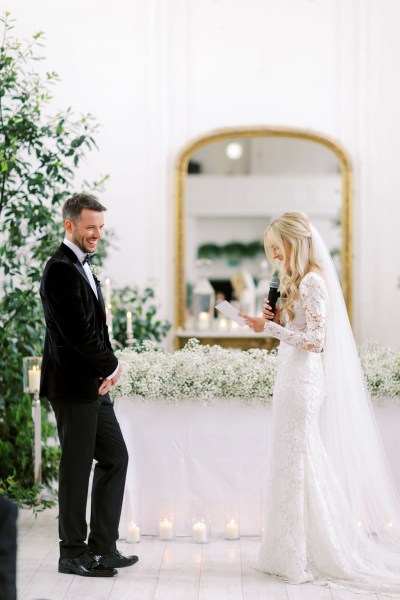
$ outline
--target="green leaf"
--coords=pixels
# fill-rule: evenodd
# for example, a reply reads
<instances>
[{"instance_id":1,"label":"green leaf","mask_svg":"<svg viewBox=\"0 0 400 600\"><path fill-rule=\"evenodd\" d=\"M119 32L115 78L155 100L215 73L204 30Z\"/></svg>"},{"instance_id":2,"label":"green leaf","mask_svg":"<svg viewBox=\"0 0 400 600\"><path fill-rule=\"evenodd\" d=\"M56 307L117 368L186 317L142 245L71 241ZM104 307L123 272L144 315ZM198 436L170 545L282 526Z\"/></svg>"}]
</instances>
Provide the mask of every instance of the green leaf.
<instances>
[{"instance_id":1,"label":"green leaf","mask_svg":"<svg viewBox=\"0 0 400 600\"><path fill-rule=\"evenodd\" d=\"M72 140L71 145L72 148L77 148L82 145L85 140L85 137L86 136L82 135Z\"/></svg>"}]
</instances>

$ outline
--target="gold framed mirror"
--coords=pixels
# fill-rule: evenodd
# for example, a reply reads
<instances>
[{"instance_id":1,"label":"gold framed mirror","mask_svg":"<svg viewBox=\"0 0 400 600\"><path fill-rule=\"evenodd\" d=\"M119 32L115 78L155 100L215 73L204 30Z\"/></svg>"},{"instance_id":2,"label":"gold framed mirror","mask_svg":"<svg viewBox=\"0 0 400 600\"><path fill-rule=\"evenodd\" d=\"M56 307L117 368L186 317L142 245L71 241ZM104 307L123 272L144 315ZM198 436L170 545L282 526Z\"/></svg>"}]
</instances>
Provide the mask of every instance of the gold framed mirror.
<instances>
[{"instance_id":1,"label":"gold framed mirror","mask_svg":"<svg viewBox=\"0 0 400 600\"><path fill-rule=\"evenodd\" d=\"M251 347L272 348L277 342L272 338L255 334L249 330L232 329L213 312L215 301L219 299L238 300L238 290L254 285L254 299L259 297L265 287L268 277L262 243L263 233L271 220L286 211L297 210L307 213L318 228L329 246L340 276L342 288L350 319L352 315L352 169L349 154L337 141L320 133L296 128L258 126L216 130L192 141L181 150L176 161L175 178L175 348L182 348L189 337L196 337L203 343L246 349ZM200 315L196 303L200 289L209 305Z\"/></svg>"}]
</instances>

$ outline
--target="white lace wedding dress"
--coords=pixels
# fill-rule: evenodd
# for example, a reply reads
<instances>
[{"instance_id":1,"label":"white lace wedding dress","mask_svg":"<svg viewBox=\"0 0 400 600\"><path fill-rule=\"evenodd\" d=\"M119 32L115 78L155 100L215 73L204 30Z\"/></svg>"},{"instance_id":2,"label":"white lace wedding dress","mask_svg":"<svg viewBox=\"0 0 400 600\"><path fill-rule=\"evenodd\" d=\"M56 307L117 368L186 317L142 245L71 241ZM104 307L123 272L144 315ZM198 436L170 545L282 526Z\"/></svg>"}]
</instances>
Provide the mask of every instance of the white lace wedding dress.
<instances>
[{"instance_id":1,"label":"white lace wedding dress","mask_svg":"<svg viewBox=\"0 0 400 600\"><path fill-rule=\"evenodd\" d=\"M258 569L293 583L312 582L358 590L388 592L400 595L400 559L392 554L378 552L370 537L374 532L365 532L350 508L329 460L320 436L318 418L320 408L325 398L325 386L322 351L324 344L328 298L325 282L319 274L310 271L300 283L300 297L295 309L295 319L286 323L285 327L272 323L266 324L266 331L281 341L278 353L278 368L273 401L273 418L271 455L263 534L259 556Z\"/></svg>"}]
</instances>

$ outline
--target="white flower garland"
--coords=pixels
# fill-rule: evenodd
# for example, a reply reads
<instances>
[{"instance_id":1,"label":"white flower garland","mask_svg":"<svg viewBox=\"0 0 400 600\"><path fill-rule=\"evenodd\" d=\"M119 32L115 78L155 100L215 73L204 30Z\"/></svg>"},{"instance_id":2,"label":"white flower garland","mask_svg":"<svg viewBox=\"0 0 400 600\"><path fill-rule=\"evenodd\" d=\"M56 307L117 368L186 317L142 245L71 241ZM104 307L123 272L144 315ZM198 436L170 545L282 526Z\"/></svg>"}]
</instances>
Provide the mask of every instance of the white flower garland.
<instances>
[{"instance_id":1,"label":"white flower garland","mask_svg":"<svg viewBox=\"0 0 400 600\"><path fill-rule=\"evenodd\" d=\"M196 398L210 405L215 398L240 398L245 404L252 404L255 400L267 406L271 405L276 372L276 350L271 351L256 349L244 351L235 351L224 349L219 346L202 346L197 339L191 339L183 349L173 353L158 349L152 342L146 342L138 349L125 348L117 353L123 372L113 391L113 397L124 396L143 400L160 401L180 404ZM394 397L400 404L400 353L371 342L360 348L360 356L365 375L367 386L372 398L379 404L383 404L386 397Z\"/></svg>"}]
</instances>

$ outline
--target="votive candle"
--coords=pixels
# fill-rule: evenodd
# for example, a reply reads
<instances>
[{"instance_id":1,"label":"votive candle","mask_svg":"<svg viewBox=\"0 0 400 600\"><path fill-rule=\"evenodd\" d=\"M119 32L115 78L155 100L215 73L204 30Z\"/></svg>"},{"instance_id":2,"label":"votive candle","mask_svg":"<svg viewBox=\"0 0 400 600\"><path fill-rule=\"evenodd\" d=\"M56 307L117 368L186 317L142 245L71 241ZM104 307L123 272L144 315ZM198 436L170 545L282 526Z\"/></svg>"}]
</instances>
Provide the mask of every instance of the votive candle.
<instances>
[{"instance_id":1,"label":"votive candle","mask_svg":"<svg viewBox=\"0 0 400 600\"><path fill-rule=\"evenodd\" d=\"M203 521L199 521L193 525L193 541L198 543L202 543L207 542L207 527L206 525Z\"/></svg>"},{"instance_id":2,"label":"votive candle","mask_svg":"<svg viewBox=\"0 0 400 600\"><path fill-rule=\"evenodd\" d=\"M160 522L159 527L160 538L163 540L172 540L173 538L173 525L172 521L169 521L169 520L165 518Z\"/></svg>"},{"instance_id":3,"label":"votive candle","mask_svg":"<svg viewBox=\"0 0 400 600\"><path fill-rule=\"evenodd\" d=\"M128 528L128 532L127 536L126 541L132 543L136 543L140 542L140 527L136 525L136 523L132 521L129 525Z\"/></svg>"},{"instance_id":4,"label":"votive candle","mask_svg":"<svg viewBox=\"0 0 400 600\"><path fill-rule=\"evenodd\" d=\"M239 527L237 522L233 519L231 521L227 523L225 530L225 538L228 540L235 540L239 539Z\"/></svg>"},{"instance_id":5,"label":"votive candle","mask_svg":"<svg viewBox=\"0 0 400 600\"><path fill-rule=\"evenodd\" d=\"M40 390L40 383L41 371L39 366L37 365L33 365L32 369L28 369L29 388L29 392L33 393Z\"/></svg>"}]
</instances>

